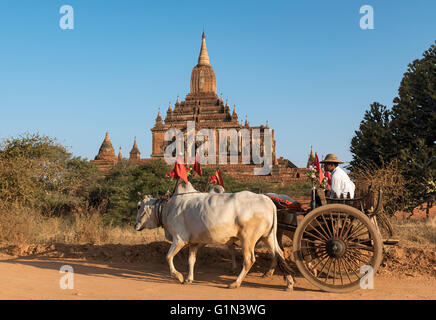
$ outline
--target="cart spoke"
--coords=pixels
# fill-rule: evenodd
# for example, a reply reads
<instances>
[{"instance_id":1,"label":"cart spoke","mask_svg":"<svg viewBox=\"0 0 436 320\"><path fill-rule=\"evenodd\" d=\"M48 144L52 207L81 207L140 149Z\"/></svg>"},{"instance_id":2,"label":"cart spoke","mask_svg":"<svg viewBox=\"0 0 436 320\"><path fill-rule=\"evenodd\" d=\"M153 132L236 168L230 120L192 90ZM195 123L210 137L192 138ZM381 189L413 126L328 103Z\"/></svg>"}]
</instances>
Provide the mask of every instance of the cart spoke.
<instances>
[{"instance_id":1,"label":"cart spoke","mask_svg":"<svg viewBox=\"0 0 436 320\"><path fill-rule=\"evenodd\" d=\"M350 251L346 251L348 252L345 255L345 256L359 271L361 266L356 262L358 262L355 256L356 255L353 255Z\"/></svg>"},{"instance_id":2,"label":"cart spoke","mask_svg":"<svg viewBox=\"0 0 436 320\"><path fill-rule=\"evenodd\" d=\"M325 258L328 258L328 254L326 253L324 253L324 254L316 258L316 259L320 260L312 267L312 269L316 269L317 266L323 261L324 261Z\"/></svg>"},{"instance_id":3,"label":"cart spoke","mask_svg":"<svg viewBox=\"0 0 436 320\"><path fill-rule=\"evenodd\" d=\"M310 222L309 225L307 225L312 227L311 230L315 230L325 241L328 241L328 237L327 239L326 236L320 232L317 228L318 227L314 227Z\"/></svg>"},{"instance_id":4,"label":"cart spoke","mask_svg":"<svg viewBox=\"0 0 436 320\"><path fill-rule=\"evenodd\" d=\"M303 238L301 241L312 243L316 245L326 246L325 245L325 241L314 240L306 238Z\"/></svg>"},{"instance_id":5,"label":"cart spoke","mask_svg":"<svg viewBox=\"0 0 436 320\"><path fill-rule=\"evenodd\" d=\"M326 247L323 245L309 245L307 246L301 246L301 249L315 249L322 250Z\"/></svg>"},{"instance_id":6,"label":"cart spoke","mask_svg":"<svg viewBox=\"0 0 436 320\"><path fill-rule=\"evenodd\" d=\"M370 265L370 261L366 261L361 259L360 257L365 254L353 252L351 249L350 251L347 252L349 253L351 257L352 256L354 260L357 260L365 264L366 265ZM360 266L359 267L360 269Z\"/></svg>"},{"instance_id":7,"label":"cart spoke","mask_svg":"<svg viewBox=\"0 0 436 320\"><path fill-rule=\"evenodd\" d=\"M337 236L337 232L334 221L333 216L333 214L331 210L330 212L330 219L332 226L333 232L333 236L335 237Z\"/></svg>"},{"instance_id":8,"label":"cart spoke","mask_svg":"<svg viewBox=\"0 0 436 320\"><path fill-rule=\"evenodd\" d=\"M344 222L345 218L342 217L342 213L338 212L337 215L337 221L338 233L337 235L340 239L344 226Z\"/></svg>"},{"instance_id":9,"label":"cart spoke","mask_svg":"<svg viewBox=\"0 0 436 320\"><path fill-rule=\"evenodd\" d=\"M350 244L347 244L347 248L354 249L354 248L356 249L367 250L365 251L375 252L374 247L370 246L367 246L357 242L352 242L350 246Z\"/></svg>"},{"instance_id":10,"label":"cart spoke","mask_svg":"<svg viewBox=\"0 0 436 320\"><path fill-rule=\"evenodd\" d=\"M313 234L306 229L305 231L304 229L304 233L306 233L313 237L314 238L322 242L326 241ZM307 239L305 238L304 238L305 240Z\"/></svg>"},{"instance_id":11,"label":"cart spoke","mask_svg":"<svg viewBox=\"0 0 436 320\"><path fill-rule=\"evenodd\" d=\"M326 220L323 213L322 215L321 213L321 216L323 220L328 232L330 237L333 237L333 234L330 230L329 225Z\"/></svg>"},{"instance_id":12,"label":"cart spoke","mask_svg":"<svg viewBox=\"0 0 436 320\"><path fill-rule=\"evenodd\" d=\"M344 256L344 263L348 266L349 266L351 270L358 279L360 279L360 276L359 275L353 267L349 264L347 260L350 259L346 256ZM358 265L357 267L359 268L359 272L360 271L360 267Z\"/></svg>"},{"instance_id":13,"label":"cart spoke","mask_svg":"<svg viewBox=\"0 0 436 320\"><path fill-rule=\"evenodd\" d=\"M343 227L341 228L341 232L339 236L339 238L343 238L342 237L344 233L344 229L345 231L348 223L348 216L346 215L344 219Z\"/></svg>"},{"instance_id":14,"label":"cart spoke","mask_svg":"<svg viewBox=\"0 0 436 320\"><path fill-rule=\"evenodd\" d=\"M351 231L354 223L355 221L355 219L350 218L350 221L346 230L346 231L343 232L343 238L345 238L346 240L346 238Z\"/></svg>"},{"instance_id":15,"label":"cart spoke","mask_svg":"<svg viewBox=\"0 0 436 320\"><path fill-rule=\"evenodd\" d=\"M326 279L325 281L327 284L329 276L331 267L333 263L333 259L329 258L329 261L331 261L326 274Z\"/></svg>"},{"instance_id":16,"label":"cart spoke","mask_svg":"<svg viewBox=\"0 0 436 320\"><path fill-rule=\"evenodd\" d=\"M337 260L338 259L334 258L333 278L333 285L335 284L336 274Z\"/></svg>"},{"instance_id":17,"label":"cart spoke","mask_svg":"<svg viewBox=\"0 0 436 320\"><path fill-rule=\"evenodd\" d=\"M317 273L316 278L320 278L319 277L322 273L322 272L324 269L326 265L330 260L329 256L327 255L326 257L327 259L323 265L320 271Z\"/></svg>"},{"instance_id":18,"label":"cart spoke","mask_svg":"<svg viewBox=\"0 0 436 320\"><path fill-rule=\"evenodd\" d=\"M345 259L341 258L340 261L341 264L343 265L344 271L345 272L350 283L352 283L353 282L350 277L348 270L348 268L347 268L345 263Z\"/></svg>"},{"instance_id":19,"label":"cart spoke","mask_svg":"<svg viewBox=\"0 0 436 320\"><path fill-rule=\"evenodd\" d=\"M343 279L341 269L341 260L343 259L339 258L337 259L338 261L337 260L338 264L338 268L339 274L341 281L341 285L343 285Z\"/></svg>"},{"instance_id":20,"label":"cart spoke","mask_svg":"<svg viewBox=\"0 0 436 320\"><path fill-rule=\"evenodd\" d=\"M319 226L323 232L325 236L324 238L327 240L332 236L329 237L329 233L326 232L323 227L320 223L316 217L315 219L314 219Z\"/></svg>"},{"instance_id":21,"label":"cart spoke","mask_svg":"<svg viewBox=\"0 0 436 320\"><path fill-rule=\"evenodd\" d=\"M367 228L363 223L359 222L361 225L355 229L347 236L346 240L347 240L351 238L357 238L356 235L359 231L360 232L365 228ZM365 233L367 232L366 230Z\"/></svg>"},{"instance_id":22,"label":"cart spoke","mask_svg":"<svg viewBox=\"0 0 436 320\"><path fill-rule=\"evenodd\" d=\"M374 256L366 253L364 253L360 251L359 250L361 249L354 248L350 248L350 251L356 255L372 258Z\"/></svg>"}]
</instances>

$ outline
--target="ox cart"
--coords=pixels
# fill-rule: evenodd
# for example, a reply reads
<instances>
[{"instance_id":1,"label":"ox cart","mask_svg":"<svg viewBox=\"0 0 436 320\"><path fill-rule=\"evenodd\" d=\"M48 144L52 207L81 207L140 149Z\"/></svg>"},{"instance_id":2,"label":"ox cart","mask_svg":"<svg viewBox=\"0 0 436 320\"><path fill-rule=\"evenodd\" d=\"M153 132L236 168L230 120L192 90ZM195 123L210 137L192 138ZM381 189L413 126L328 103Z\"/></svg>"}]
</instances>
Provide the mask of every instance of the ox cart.
<instances>
[{"instance_id":1,"label":"ox cart","mask_svg":"<svg viewBox=\"0 0 436 320\"><path fill-rule=\"evenodd\" d=\"M271 193L265 194L271 198L277 207L278 225L277 237L280 245L283 249L282 240L283 234L287 234L292 240L293 252L296 265L303 276L311 283L321 289L329 292L344 293L358 289L370 276L374 276L383 259L383 245L396 243L393 241L383 241L378 215L383 207L381 189L378 193L378 199L374 210L372 206L368 207L364 197L349 199L328 198L322 189L312 191L312 199L310 209L304 211L300 204L285 195L279 195ZM389 229L390 225L385 222L384 229ZM393 230L386 230L392 234Z\"/></svg>"}]
</instances>

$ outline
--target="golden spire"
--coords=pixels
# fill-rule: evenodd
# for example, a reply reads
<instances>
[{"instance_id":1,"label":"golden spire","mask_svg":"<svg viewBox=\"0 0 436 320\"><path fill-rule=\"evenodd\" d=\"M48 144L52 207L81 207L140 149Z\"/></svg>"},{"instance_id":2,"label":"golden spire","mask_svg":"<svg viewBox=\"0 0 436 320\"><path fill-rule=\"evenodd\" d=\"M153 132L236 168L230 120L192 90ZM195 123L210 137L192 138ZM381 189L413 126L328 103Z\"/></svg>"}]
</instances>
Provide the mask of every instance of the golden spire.
<instances>
[{"instance_id":1,"label":"golden spire","mask_svg":"<svg viewBox=\"0 0 436 320\"><path fill-rule=\"evenodd\" d=\"M202 39L202 43L199 57L198 61L198 65L210 65L209 58L206 45L205 34L203 30Z\"/></svg>"},{"instance_id":2,"label":"golden spire","mask_svg":"<svg viewBox=\"0 0 436 320\"><path fill-rule=\"evenodd\" d=\"M121 147L119 149L118 160L122 160L122 156Z\"/></svg>"}]
</instances>

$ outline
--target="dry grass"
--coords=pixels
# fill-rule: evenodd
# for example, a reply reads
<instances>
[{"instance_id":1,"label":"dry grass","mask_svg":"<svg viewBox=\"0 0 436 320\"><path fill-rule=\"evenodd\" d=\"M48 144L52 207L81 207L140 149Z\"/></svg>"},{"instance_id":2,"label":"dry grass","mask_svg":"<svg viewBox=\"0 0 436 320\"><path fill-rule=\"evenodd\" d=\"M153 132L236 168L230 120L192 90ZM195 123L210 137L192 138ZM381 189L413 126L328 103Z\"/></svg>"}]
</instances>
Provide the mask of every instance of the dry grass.
<instances>
[{"instance_id":1,"label":"dry grass","mask_svg":"<svg viewBox=\"0 0 436 320\"><path fill-rule=\"evenodd\" d=\"M112 243L127 244L131 245L165 240L163 229L147 230L140 232L135 231L133 226L117 227L103 224L102 215L96 210L92 210L87 212L79 210L69 217L47 217L36 211L28 209L2 209L0 212L0 245L39 244L64 243L67 244L107 244Z\"/></svg>"},{"instance_id":2,"label":"dry grass","mask_svg":"<svg viewBox=\"0 0 436 320\"><path fill-rule=\"evenodd\" d=\"M0 214L0 246L31 244L35 245L42 244L62 243L67 244L93 244L98 245L113 244L134 245L165 241L164 232L162 228L138 232L134 230L133 226L126 226L122 227L103 224L102 215L96 209L79 210L69 217L47 217L36 211L28 209L13 209L7 210L1 209ZM433 218L420 220L391 218L394 229L394 238L399 239L402 246L409 247L436 248L436 217ZM285 245L291 245L291 241L284 237Z\"/></svg>"},{"instance_id":3,"label":"dry grass","mask_svg":"<svg viewBox=\"0 0 436 320\"><path fill-rule=\"evenodd\" d=\"M394 237L399 239L403 246L409 247L430 248L436 248L436 217L429 219L419 219L414 220L412 219L390 219L393 225L394 231Z\"/></svg>"}]
</instances>

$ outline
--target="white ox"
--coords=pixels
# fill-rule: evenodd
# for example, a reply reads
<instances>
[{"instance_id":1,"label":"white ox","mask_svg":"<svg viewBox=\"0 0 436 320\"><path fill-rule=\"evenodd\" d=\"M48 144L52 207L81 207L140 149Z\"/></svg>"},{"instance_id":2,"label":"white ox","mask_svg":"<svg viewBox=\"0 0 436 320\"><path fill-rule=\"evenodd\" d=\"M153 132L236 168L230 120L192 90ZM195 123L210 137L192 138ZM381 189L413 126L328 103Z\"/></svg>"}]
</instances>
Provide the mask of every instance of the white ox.
<instances>
[{"instance_id":1,"label":"white ox","mask_svg":"<svg viewBox=\"0 0 436 320\"><path fill-rule=\"evenodd\" d=\"M228 245L230 249L234 242L239 240L241 244L243 253L243 267L235 282L230 284L228 288L238 288L255 261L255 255L254 251L256 243L261 240L266 244L273 257L270 269L266 274L272 275L276 266L278 256L278 264L286 279L286 286L288 290L292 290L294 282L290 270L285 261L283 253L278 244L276 236L277 227L276 208L273 202L266 196L246 191L235 193L201 193L194 189L190 183L180 182L171 198L167 201L145 196L138 204L138 211L135 228L138 232L144 228L151 229L163 226L168 239L173 242L166 257L172 275L183 284L183 275L174 268L173 257L185 246L189 246L189 268L188 277L185 283L192 283L194 276L194 266L198 249L201 245L212 244Z\"/></svg>"}]
</instances>

